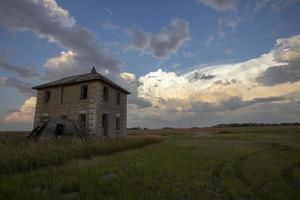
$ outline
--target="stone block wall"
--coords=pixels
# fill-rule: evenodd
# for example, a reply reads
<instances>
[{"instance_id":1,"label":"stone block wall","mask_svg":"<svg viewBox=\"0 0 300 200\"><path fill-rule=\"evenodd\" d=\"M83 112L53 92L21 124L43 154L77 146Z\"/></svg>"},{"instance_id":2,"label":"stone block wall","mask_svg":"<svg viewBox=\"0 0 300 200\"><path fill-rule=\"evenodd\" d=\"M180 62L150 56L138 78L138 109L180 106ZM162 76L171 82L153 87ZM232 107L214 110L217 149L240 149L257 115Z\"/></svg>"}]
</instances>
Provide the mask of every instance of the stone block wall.
<instances>
[{"instance_id":1,"label":"stone block wall","mask_svg":"<svg viewBox=\"0 0 300 200\"><path fill-rule=\"evenodd\" d=\"M125 134L127 122L127 95L121 92L121 105L117 105L117 94L118 90L102 83L97 81L80 84L77 84L38 90L36 108L34 120L34 127L37 126L42 117L57 117L63 115L72 120L79 120L79 113L86 113L86 125L91 134L99 135L103 135L102 124L102 117L103 113L108 113L109 118L108 121L108 135L112 136L115 135ZM80 96L81 85L88 85L88 98L81 101ZM108 101L103 101L103 87L105 86L109 88L109 97ZM50 100L48 103L44 103L44 95L47 90L51 91ZM116 116L119 115L121 119L121 123L120 130L116 130ZM62 89L63 91L63 100L61 100Z\"/></svg>"}]
</instances>

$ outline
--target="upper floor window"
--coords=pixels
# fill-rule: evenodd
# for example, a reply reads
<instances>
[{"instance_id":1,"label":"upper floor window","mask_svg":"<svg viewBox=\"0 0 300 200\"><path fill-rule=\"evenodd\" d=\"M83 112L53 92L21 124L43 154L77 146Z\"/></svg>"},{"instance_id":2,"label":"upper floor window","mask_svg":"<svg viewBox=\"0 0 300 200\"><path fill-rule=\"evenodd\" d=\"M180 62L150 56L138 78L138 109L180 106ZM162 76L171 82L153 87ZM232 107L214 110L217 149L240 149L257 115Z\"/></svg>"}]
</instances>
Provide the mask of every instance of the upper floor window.
<instances>
[{"instance_id":1,"label":"upper floor window","mask_svg":"<svg viewBox=\"0 0 300 200\"><path fill-rule=\"evenodd\" d=\"M104 86L103 89L103 99L104 101L108 101L109 92L109 88Z\"/></svg>"},{"instance_id":2,"label":"upper floor window","mask_svg":"<svg viewBox=\"0 0 300 200\"><path fill-rule=\"evenodd\" d=\"M44 103L48 103L50 100L51 93L48 89L48 91L45 91L44 96Z\"/></svg>"},{"instance_id":3,"label":"upper floor window","mask_svg":"<svg viewBox=\"0 0 300 200\"><path fill-rule=\"evenodd\" d=\"M81 100L86 99L87 99L88 91L88 86L86 85L82 86L81 85L81 89L80 98Z\"/></svg>"},{"instance_id":4,"label":"upper floor window","mask_svg":"<svg viewBox=\"0 0 300 200\"><path fill-rule=\"evenodd\" d=\"M120 105L121 103L121 93L119 92L117 92L117 105Z\"/></svg>"}]
</instances>

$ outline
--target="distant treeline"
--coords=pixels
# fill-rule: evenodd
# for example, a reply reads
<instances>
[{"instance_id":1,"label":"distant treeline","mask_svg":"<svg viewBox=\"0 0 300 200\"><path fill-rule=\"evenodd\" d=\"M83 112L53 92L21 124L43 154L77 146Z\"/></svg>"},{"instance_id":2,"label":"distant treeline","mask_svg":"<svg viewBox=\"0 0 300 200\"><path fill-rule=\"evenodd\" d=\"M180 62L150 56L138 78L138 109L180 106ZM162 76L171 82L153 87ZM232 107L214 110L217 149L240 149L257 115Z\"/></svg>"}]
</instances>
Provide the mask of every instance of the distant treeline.
<instances>
[{"instance_id":1,"label":"distant treeline","mask_svg":"<svg viewBox=\"0 0 300 200\"><path fill-rule=\"evenodd\" d=\"M142 129L147 130L147 128L135 127L130 127L132 128L127 128L127 130L144 130Z\"/></svg>"},{"instance_id":2,"label":"distant treeline","mask_svg":"<svg viewBox=\"0 0 300 200\"><path fill-rule=\"evenodd\" d=\"M255 127L272 126L300 126L300 122L294 122L290 123L238 123L222 124L218 124L210 127L214 128L231 127ZM149 128L135 127L130 127L132 128L127 128L127 130L146 130ZM169 127L164 127L160 129L175 129L177 128ZM202 127L191 127L187 129L197 129ZM208 128L207 126L206 128Z\"/></svg>"},{"instance_id":3,"label":"distant treeline","mask_svg":"<svg viewBox=\"0 0 300 200\"><path fill-rule=\"evenodd\" d=\"M299 126L300 124L299 122L295 122L291 123L239 123L223 124L218 124L214 126L211 126L215 128L228 127L253 127L270 126Z\"/></svg>"}]
</instances>

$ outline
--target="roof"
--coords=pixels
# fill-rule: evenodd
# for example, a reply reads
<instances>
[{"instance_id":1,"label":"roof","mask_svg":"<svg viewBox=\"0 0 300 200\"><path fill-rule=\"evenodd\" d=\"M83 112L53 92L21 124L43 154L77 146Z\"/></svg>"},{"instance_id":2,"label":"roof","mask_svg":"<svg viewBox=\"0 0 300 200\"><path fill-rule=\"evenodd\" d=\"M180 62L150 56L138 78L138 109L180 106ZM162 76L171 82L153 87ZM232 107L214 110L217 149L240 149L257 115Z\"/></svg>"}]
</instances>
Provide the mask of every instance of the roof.
<instances>
[{"instance_id":1,"label":"roof","mask_svg":"<svg viewBox=\"0 0 300 200\"><path fill-rule=\"evenodd\" d=\"M84 74L66 77L55 81L50 82L40 85L32 87L32 89L34 89L36 90L48 88L62 86L80 83L95 81L99 81L108 85L127 94L131 94L127 90L121 87L112 81L108 79L102 75L98 73L94 70L92 70L91 73Z\"/></svg>"}]
</instances>

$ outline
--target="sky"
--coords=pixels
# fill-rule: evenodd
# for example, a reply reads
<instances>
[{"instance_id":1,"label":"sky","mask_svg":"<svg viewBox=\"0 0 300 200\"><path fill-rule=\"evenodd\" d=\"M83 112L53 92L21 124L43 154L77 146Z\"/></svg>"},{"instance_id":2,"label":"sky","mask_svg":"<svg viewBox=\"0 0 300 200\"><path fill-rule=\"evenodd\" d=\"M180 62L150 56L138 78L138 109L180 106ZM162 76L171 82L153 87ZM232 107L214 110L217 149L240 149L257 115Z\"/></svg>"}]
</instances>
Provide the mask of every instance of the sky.
<instances>
[{"instance_id":1,"label":"sky","mask_svg":"<svg viewBox=\"0 0 300 200\"><path fill-rule=\"evenodd\" d=\"M300 0L190 0L182 1L164 0L158 1L134 0L130 1L104 0L0 0L0 130L28 130L32 128L36 98L36 93L30 87L63 77L90 72L92 65L102 74L128 89L132 93L128 97L128 127L149 127L147 128L209 126L221 123L243 123L252 122L267 123L300 122Z\"/></svg>"}]
</instances>

